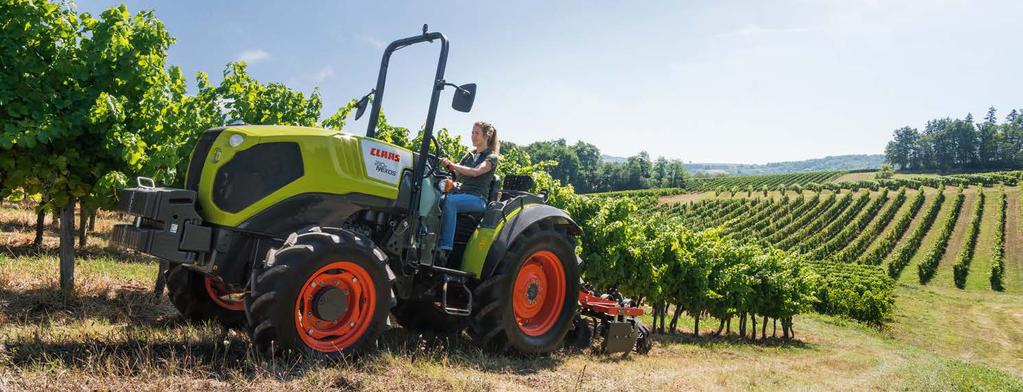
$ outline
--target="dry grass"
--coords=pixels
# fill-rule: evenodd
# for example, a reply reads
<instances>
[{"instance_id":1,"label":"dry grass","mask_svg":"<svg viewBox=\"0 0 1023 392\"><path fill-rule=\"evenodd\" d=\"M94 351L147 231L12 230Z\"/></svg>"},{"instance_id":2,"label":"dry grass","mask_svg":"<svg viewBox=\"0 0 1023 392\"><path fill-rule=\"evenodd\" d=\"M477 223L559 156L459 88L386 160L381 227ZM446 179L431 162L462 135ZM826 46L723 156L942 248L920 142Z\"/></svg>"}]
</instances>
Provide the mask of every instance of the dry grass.
<instances>
[{"instance_id":1,"label":"dry grass","mask_svg":"<svg viewBox=\"0 0 1023 392\"><path fill-rule=\"evenodd\" d=\"M1010 359L1020 357L1020 315L1009 310L1023 308L1021 296L1007 296L970 314L971 318L994 320L978 339L991 340L984 345L970 345L968 328L957 324L953 314L972 301L990 301L986 296L956 299L955 292L938 297L905 288L900 289L900 316L883 332L840 319L811 315L796 318L797 342L770 341L753 343L734 338L659 336L651 354L626 359L583 352L560 352L542 358L485 354L463 337L414 336L398 326L385 332L375 353L360 358L340 361L288 358L265 358L252 354L247 335L210 324L185 323L165 298L155 298L151 291L157 267L151 259L104 250L103 228L78 264L75 297L64 298L57 288L57 262L52 247L35 253L6 245L0 255L0 390L49 390L56 389L105 390L314 390L573 390L596 391L643 390L874 390L897 389L942 390L961 388L1023 389L1018 377L1023 375L1023 364ZM0 213L0 224L14 224L32 213L6 209ZM10 244L12 233L4 229L0 243ZM100 219L107 231L116 216Z\"/></svg>"}]
</instances>

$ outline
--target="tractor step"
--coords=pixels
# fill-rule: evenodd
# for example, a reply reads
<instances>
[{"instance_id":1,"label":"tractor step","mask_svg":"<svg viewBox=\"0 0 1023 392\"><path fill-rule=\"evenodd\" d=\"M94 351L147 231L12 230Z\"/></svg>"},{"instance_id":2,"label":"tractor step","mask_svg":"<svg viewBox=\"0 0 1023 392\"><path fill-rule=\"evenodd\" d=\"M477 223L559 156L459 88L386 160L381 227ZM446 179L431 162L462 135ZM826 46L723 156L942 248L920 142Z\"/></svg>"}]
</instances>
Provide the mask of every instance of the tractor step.
<instances>
[{"instance_id":1,"label":"tractor step","mask_svg":"<svg viewBox=\"0 0 1023 392\"><path fill-rule=\"evenodd\" d=\"M421 265L421 267L431 270L439 274L442 281L441 309L447 314L461 316L467 316L471 314L472 304L472 293L466 284L467 279L474 278L475 273L457 270L436 266ZM449 302L449 286L458 286L462 288L461 294L464 298L464 306L452 306Z\"/></svg>"},{"instance_id":2,"label":"tractor step","mask_svg":"<svg viewBox=\"0 0 1023 392\"><path fill-rule=\"evenodd\" d=\"M464 271L451 269L434 265L425 265L421 264L420 267L421 268L432 270L445 276L450 276L459 277L463 279L468 278L474 278L475 274L471 272Z\"/></svg>"},{"instance_id":3,"label":"tractor step","mask_svg":"<svg viewBox=\"0 0 1023 392\"><path fill-rule=\"evenodd\" d=\"M446 314L461 316L468 316L471 314L473 298L472 297L472 293L466 285L464 279L445 275L444 282L442 288L442 308ZM451 306L448 301L449 284L451 284L462 287L465 298L465 306L461 307Z\"/></svg>"}]
</instances>

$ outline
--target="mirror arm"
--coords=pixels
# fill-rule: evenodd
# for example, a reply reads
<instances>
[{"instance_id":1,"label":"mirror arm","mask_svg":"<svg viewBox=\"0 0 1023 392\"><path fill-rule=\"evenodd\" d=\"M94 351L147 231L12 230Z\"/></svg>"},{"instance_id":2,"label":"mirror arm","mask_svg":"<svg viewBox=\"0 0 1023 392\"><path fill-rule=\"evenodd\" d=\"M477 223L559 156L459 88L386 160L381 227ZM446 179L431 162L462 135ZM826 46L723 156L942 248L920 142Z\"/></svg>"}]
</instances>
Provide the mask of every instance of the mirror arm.
<instances>
[{"instance_id":1,"label":"mirror arm","mask_svg":"<svg viewBox=\"0 0 1023 392\"><path fill-rule=\"evenodd\" d=\"M444 86L449 86L453 87L460 92L461 92L468 95L469 91L464 89L457 85L452 83L447 82L443 80L439 80L441 81L438 81L439 88L443 89Z\"/></svg>"}]
</instances>

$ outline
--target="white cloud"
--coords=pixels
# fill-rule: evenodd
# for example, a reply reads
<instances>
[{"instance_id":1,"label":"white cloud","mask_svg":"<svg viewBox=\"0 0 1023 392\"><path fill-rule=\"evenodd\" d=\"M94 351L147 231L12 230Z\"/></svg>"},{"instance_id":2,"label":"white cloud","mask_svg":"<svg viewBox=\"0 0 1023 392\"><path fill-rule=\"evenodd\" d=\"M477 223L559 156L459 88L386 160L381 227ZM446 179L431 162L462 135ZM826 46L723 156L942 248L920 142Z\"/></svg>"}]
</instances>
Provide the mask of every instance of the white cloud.
<instances>
[{"instance_id":1,"label":"white cloud","mask_svg":"<svg viewBox=\"0 0 1023 392\"><path fill-rule=\"evenodd\" d=\"M325 80L334 76L335 72L333 68L328 65L319 70L318 72L313 75L313 80L317 83L323 82Z\"/></svg>"},{"instance_id":2,"label":"white cloud","mask_svg":"<svg viewBox=\"0 0 1023 392\"><path fill-rule=\"evenodd\" d=\"M268 59L271 55L263 49L251 49L244 51L238 55L237 60L244 61L248 63L253 63L264 60Z\"/></svg>"}]
</instances>

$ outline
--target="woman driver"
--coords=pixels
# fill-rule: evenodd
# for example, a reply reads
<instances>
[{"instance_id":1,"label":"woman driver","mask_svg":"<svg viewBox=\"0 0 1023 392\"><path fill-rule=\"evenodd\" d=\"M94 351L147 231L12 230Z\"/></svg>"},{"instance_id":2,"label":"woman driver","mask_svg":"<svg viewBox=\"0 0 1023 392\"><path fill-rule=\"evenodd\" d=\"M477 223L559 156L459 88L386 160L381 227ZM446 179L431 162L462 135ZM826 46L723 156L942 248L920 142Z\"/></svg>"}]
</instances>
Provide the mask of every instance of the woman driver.
<instances>
[{"instance_id":1,"label":"woman driver","mask_svg":"<svg viewBox=\"0 0 1023 392\"><path fill-rule=\"evenodd\" d=\"M457 213L478 212L485 211L490 185L495 176L496 167L498 162L499 146L496 128L490 123L479 121L474 124L471 135L471 141L474 147L473 151L469 153L457 164L445 158L441 160L441 164L445 166L456 175L456 181L462 184L452 193L448 194L442 210L442 229L439 247L441 251L439 263L445 265L448 253L452 250L456 224L456 217Z\"/></svg>"}]
</instances>

